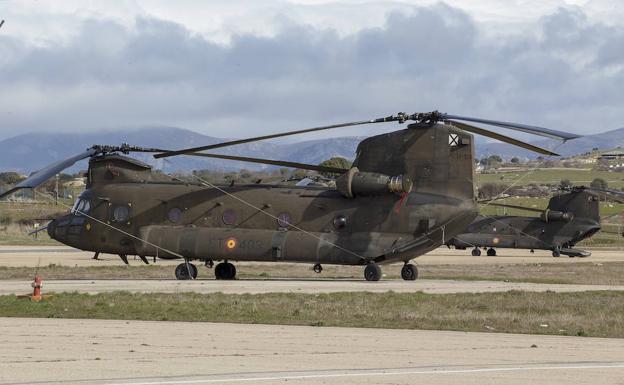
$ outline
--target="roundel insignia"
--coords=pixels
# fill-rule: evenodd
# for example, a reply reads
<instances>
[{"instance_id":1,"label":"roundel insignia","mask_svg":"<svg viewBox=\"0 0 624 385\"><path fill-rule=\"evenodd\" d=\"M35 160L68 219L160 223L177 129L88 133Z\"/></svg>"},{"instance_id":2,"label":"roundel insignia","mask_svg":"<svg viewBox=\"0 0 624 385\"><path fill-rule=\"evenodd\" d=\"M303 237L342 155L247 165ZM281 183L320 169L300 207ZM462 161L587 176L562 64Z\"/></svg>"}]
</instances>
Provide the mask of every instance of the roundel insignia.
<instances>
[{"instance_id":1,"label":"roundel insignia","mask_svg":"<svg viewBox=\"0 0 624 385\"><path fill-rule=\"evenodd\" d=\"M226 240L226 247L228 250L232 250L236 248L237 244L237 240L233 237L231 237Z\"/></svg>"},{"instance_id":2,"label":"roundel insignia","mask_svg":"<svg viewBox=\"0 0 624 385\"><path fill-rule=\"evenodd\" d=\"M494 237L492 241L494 245L495 244L498 244L500 240L499 239L498 237Z\"/></svg>"}]
</instances>

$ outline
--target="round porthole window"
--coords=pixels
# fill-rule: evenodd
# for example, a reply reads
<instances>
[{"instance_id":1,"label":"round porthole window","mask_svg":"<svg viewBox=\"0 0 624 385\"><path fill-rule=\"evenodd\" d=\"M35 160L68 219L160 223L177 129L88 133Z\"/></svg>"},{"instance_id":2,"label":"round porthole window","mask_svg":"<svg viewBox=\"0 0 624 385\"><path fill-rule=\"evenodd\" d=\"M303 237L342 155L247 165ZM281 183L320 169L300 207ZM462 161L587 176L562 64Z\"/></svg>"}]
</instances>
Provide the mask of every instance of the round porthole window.
<instances>
[{"instance_id":1,"label":"round porthole window","mask_svg":"<svg viewBox=\"0 0 624 385\"><path fill-rule=\"evenodd\" d=\"M182 216L182 211L181 209L176 207L169 210L168 215L169 222L170 221L174 223L178 223L181 220Z\"/></svg>"},{"instance_id":2,"label":"round porthole window","mask_svg":"<svg viewBox=\"0 0 624 385\"><path fill-rule=\"evenodd\" d=\"M288 228L292 223L292 219L289 213L285 212L281 212L277 217L277 221L279 228Z\"/></svg>"},{"instance_id":3,"label":"round porthole window","mask_svg":"<svg viewBox=\"0 0 624 385\"><path fill-rule=\"evenodd\" d=\"M125 206L116 206L113 212L113 220L117 222L125 222L128 220L129 216L129 210L128 206L123 205Z\"/></svg>"},{"instance_id":4,"label":"round porthole window","mask_svg":"<svg viewBox=\"0 0 624 385\"><path fill-rule=\"evenodd\" d=\"M236 223L236 219L237 219L235 211L231 209L228 209L223 212L222 219L223 223L227 225L233 225Z\"/></svg>"},{"instance_id":5,"label":"round porthole window","mask_svg":"<svg viewBox=\"0 0 624 385\"><path fill-rule=\"evenodd\" d=\"M346 227L347 223L347 219L345 216L339 215L334 218L333 223L334 228L338 230L343 228Z\"/></svg>"}]
</instances>

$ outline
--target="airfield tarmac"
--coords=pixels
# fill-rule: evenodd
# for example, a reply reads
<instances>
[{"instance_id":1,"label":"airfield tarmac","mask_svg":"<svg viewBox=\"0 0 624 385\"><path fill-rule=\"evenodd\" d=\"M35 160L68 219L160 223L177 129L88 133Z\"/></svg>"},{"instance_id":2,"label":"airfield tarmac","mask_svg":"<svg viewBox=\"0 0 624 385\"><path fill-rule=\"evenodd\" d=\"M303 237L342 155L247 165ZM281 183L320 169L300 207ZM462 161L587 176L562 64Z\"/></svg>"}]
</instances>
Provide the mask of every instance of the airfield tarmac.
<instances>
[{"instance_id":1,"label":"airfield tarmac","mask_svg":"<svg viewBox=\"0 0 624 385\"><path fill-rule=\"evenodd\" d=\"M512 290L535 291L573 292L595 290L617 290L624 291L624 285L614 285L546 284L517 282L421 279L414 281L405 281L398 279L383 279L378 282L367 282L362 279L324 279L320 276L314 279L240 279L233 281L219 281L202 277L194 281L178 281L174 279L121 280L107 279L44 280L44 292L75 292L98 293L122 290L133 292L163 292L168 293L187 292L210 293L221 292L229 294L282 292L307 293L321 293L355 291L384 292L390 291L401 292L422 292L434 294L459 293L502 292ZM475 257L468 255L470 251L441 248L414 260L421 264L431 264L550 263L568 263L591 262L596 263L621 261L623 253L617 250L595 250L590 258L553 258L547 251L538 251L532 254L525 250L500 250L500 256L496 257L481 256ZM122 263L116 255L101 255L99 260L93 260L91 254L63 246L0 246L0 266L31 266L54 264L64 266L120 266ZM31 282L24 280L0 280L0 295L15 294L22 294L29 291ZM181 262L176 260L159 260L156 264L174 266ZM134 260L130 257L131 264L142 264L141 260ZM242 262L236 264L242 267L247 264Z\"/></svg>"},{"instance_id":2,"label":"airfield tarmac","mask_svg":"<svg viewBox=\"0 0 624 385\"><path fill-rule=\"evenodd\" d=\"M564 384L596 384L624 384L624 345L620 339L432 331L203 323L100 320L0 318L0 384L39 384L134 385L242 383L339 384L451 384L528 384L533 383ZM516 290L543 291L624 290L624 286L582 285L561 285L488 281L419 280L412 282L385 280L378 282L338 279L245 279L234 281L201 280L192 281L158 280L48 280L44 282L44 292L61 291L102 292L115 290L173 292L195 291L205 293L218 291L229 293L367 291L426 292L430 293L481 292ZM553 258L546 252L530 253L518 250L505 250L500 257L471 257L468 251L439 249L416 260L422 264L527 263L564 263L621 261L620 251L595 251L593 256L587 259ZM104 254L101 261L93 261L90 254L63 247L2 246L0 250L0 266L32 266L54 264L68 266L121 265L119 258ZM30 281L0 281L0 294L30 292ZM179 261L159 261L158 264L175 265Z\"/></svg>"},{"instance_id":3,"label":"airfield tarmac","mask_svg":"<svg viewBox=\"0 0 624 385\"><path fill-rule=\"evenodd\" d=\"M470 250L456 250L443 247L415 259L414 262L421 264L476 264L507 263L511 264L532 263L568 263L591 262L597 263L610 262L624 262L624 250L612 249L592 249L592 256L585 258L571 258L563 256L558 258L553 258L550 252L538 250L531 254L528 250L512 249L498 249L498 257L487 257L484 252L480 257L474 257L470 255ZM81 251L67 246L12 246L0 245L0 266L31 266L55 264L65 266L117 266L123 263L118 256L109 254L101 254L98 260L92 260L93 253ZM157 260L158 265L178 265L180 260ZM130 264L143 264L138 258L129 257ZM149 258L150 264L153 259Z\"/></svg>"},{"instance_id":4,"label":"airfield tarmac","mask_svg":"<svg viewBox=\"0 0 624 385\"><path fill-rule=\"evenodd\" d=\"M0 384L47 384L122 385L278 383L299 384L532 384L624 384L624 345L620 339L432 331L202 323L98 320L0 318Z\"/></svg>"}]
</instances>

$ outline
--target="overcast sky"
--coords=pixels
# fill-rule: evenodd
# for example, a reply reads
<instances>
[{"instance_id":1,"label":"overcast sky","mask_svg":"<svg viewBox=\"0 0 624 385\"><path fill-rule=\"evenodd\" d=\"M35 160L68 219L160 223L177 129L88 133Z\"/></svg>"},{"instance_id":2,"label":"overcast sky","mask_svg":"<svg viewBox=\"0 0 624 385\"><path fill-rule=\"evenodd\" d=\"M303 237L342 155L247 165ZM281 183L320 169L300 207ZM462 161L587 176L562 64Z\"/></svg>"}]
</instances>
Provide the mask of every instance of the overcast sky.
<instances>
[{"instance_id":1,"label":"overcast sky","mask_svg":"<svg viewBox=\"0 0 624 385\"><path fill-rule=\"evenodd\" d=\"M23 132L44 131L82 132L92 130L163 125L187 128L212 136L239 137L324 124L384 116L400 111L412 112L436 109L451 113L529 123L585 134L624 127L624 2L601 0L485 0L436 2L432 1L207 1L54 1L0 0L0 19L6 20L0 31L0 140ZM370 130L333 131L333 135L369 134Z\"/></svg>"}]
</instances>

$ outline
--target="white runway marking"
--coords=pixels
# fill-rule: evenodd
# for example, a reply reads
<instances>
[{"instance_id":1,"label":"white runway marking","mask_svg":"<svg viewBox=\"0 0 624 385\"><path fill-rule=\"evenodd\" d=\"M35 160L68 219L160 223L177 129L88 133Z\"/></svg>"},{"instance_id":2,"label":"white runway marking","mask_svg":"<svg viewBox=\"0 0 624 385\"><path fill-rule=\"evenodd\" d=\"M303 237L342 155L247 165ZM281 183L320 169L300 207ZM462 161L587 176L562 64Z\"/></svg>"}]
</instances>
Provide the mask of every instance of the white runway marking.
<instances>
[{"instance_id":1,"label":"white runway marking","mask_svg":"<svg viewBox=\"0 0 624 385\"><path fill-rule=\"evenodd\" d=\"M382 376L405 375L434 375L457 374L485 373L506 372L539 371L570 370L620 369L624 369L624 363L619 364L601 365L569 365L547 366L536 366L489 368L457 369L442 369L420 370L409 371L403 370L386 370L334 373L299 375L280 375L260 377L249 377L211 378L187 380L174 380L143 382L129 382L105 383L100 385L154 385L177 384L202 384L265 381L304 380L313 379L323 379L353 377L365 377Z\"/></svg>"}]
</instances>

